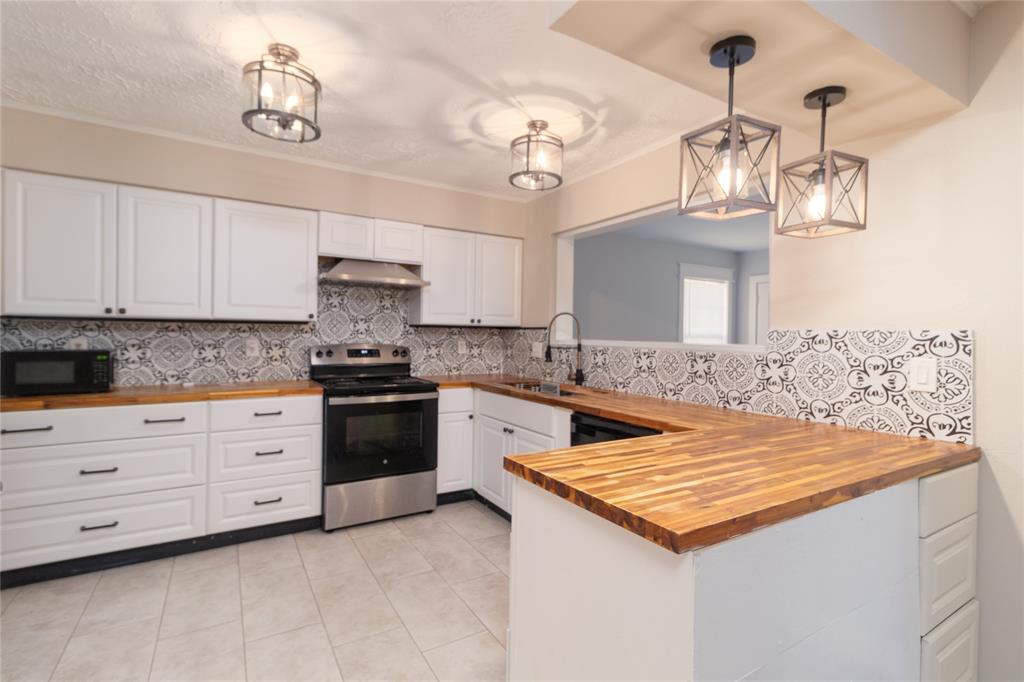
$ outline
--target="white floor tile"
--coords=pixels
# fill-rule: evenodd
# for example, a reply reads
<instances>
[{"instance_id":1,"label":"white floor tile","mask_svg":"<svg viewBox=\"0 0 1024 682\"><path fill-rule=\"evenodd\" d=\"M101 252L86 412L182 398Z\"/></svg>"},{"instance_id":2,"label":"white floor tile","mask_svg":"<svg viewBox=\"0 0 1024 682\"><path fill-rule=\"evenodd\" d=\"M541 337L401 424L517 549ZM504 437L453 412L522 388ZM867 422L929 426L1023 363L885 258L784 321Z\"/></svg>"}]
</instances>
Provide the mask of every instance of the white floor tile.
<instances>
[{"instance_id":1,"label":"white floor tile","mask_svg":"<svg viewBox=\"0 0 1024 682\"><path fill-rule=\"evenodd\" d=\"M217 567L181 573L176 573L172 576L164 609L159 638L171 637L241 619L240 586L237 565L227 564Z\"/></svg>"},{"instance_id":2,"label":"white floor tile","mask_svg":"<svg viewBox=\"0 0 1024 682\"><path fill-rule=\"evenodd\" d=\"M507 576L510 572L510 533L506 532L499 535L475 540L472 543L477 550Z\"/></svg>"},{"instance_id":3,"label":"white floor tile","mask_svg":"<svg viewBox=\"0 0 1024 682\"><path fill-rule=\"evenodd\" d=\"M385 591L412 637L422 650L428 650L484 630L484 626L442 578L436 572L428 572L395 580L385 585Z\"/></svg>"},{"instance_id":4,"label":"white floor tile","mask_svg":"<svg viewBox=\"0 0 1024 682\"><path fill-rule=\"evenodd\" d=\"M502 534L510 531L510 524L504 519L474 501L466 501L440 506L434 513L438 515L458 533L467 540L474 540Z\"/></svg>"},{"instance_id":5,"label":"white floor tile","mask_svg":"<svg viewBox=\"0 0 1024 682\"><path fill-rule=\"evenodd\" d=\"M104 571L75 630L77 636L116 626L133 623L161 617L173 563L169 559L132 565Z\"/></svg>"},{"instance_id":6,"label":"white floor tile","mask_svg":"<svg viewBox=\"0 0 1024 682\"><path fill-rule=\"evenodd\" d=\"M466 540L449 528L429 530L410 535L410 541L438 573L449 583L459 582L498 572L497 567L489 561Z\"/></svg>"},{"instance_id":7,"label":"white floor tile","mask_svg":"<svg viewBox=\"0 0 1024 682\"><path fill-rule=\"evenodd\" d=\"M270 682L287 681L302 682L341 681L341 677L332 648L322 625L316 624L247 643L246 650L246 662L249 682Z\"/></svg>"},{"instance_id":8,"label":"white floor tile","mask_svg":"<svg viewBox=\"0 0 1024 682\"><path fill-rule=\"evenodd\" d=\"M306 571L311 579L365 568L366 564L349 535L341 531L327 533L320 530L313 530L294 535Z\"/></svg>"},{"instance_id":9,"label":"white floor tile","mask_svg":"<svg viewBox=\"0 0 1024 682\"><path fill-rule=\"evenodd\" d=\"M332 645L337 646L400 627L402 623L374 577L364 568L353 572L329 576L311 581L313 590Z\"/></svg>"},{"instance_id":10,"label":"white floor tile","mask_svg":"<svg viewBox=\"0 0 1024 682\"><path fill-rule=\"evenodd\" d=\"M502 573L497 573L465 582L453 584L452 588L495 637L501 645L505 646L509 607L509 579Z\"/></svg>"},{"instance_id":11,"label":"white floor tile","mask_svg":"<svg viewBox=\"0 0 1024 682\"><path fill-rule=\"evenodd\" d=\"M345 682L375 681L428 680L435 679L428 664L407 631L403 627L338 647L335 650Z\"/></svg>"},{"instance_id":12,"label":"white floor tile","mask_svg":"<svg viewBox=\"0 0 1024 682\"><path fill-rule=\"evenodd\" d=\"M159 618L152 618L147 620L130 622L92 631L87 634L74 636L69 641L51 680L64 681L102 680L106 682L144 680L148 677L156 643Z\"/></svg>"},{"instance_id":13,"label":"white floor tile","mask_svg":"<svg viewBox=\"0 0 1024 682\"><path fill-rule=\"evenodd\" d=\"M501 682L505 681L506 663L506 651L487 631L457 641L429 651L424 654L438 679L442 682L449 680L459 680L481 682Z\"/></svg>"},{"instance_id":14,"label":"white floor tile","mask_svg":"<svg viewBox=\"0 0 1024 682\"><path fill-rule=\"evenodd\" d=\"M174 558L173 573L176 574L226 566L237 566L238 560L238 546L233 544L228 546L181 555Z\"/></svg>"},{"instance_id":15,"label":"white floor tile","mask_svg":"<svg viewBox=\"0 0 1024 682\"><path fill-rule=\"evenodd\" d=\"M320 616L304 570L300 566L273 571L265 571L249 575L243 575L241 581L242 606L245 640L258 639L308 625L321 623Z\"/></svg>"},{"instance_id":16,"label":"white floor tile","mask_svg":"<svg viewBox=\"0 0 1024 682\"><path fill-rule=\"evenodd\" d=\"M431 566L426 560L400 532L392 525L393 531L357 537L353 540L360 553L366 561L371 571L384 583L390 580L433 570Z\"/></svg>"},{"instance_id":17,"label":"white floor tile","mask_svg":"<svg viewBox=\"0 0 1024 682\"><path fill-rule=\"evenodd\" d=\"M238 559L240 571L242 576L267 571L272 571L287 568L301 566L301 561L293 535L284 535L245 543L238 545Z\"/></svg>"},{"instance_id":18,"label":"white floor tile","mask_svg":"<svg viewBox=\"0 0 1024 682\"><path fill-rule=\"evenodd\" d=\"M245 661L241 621L237 620L210 628L158 640L149 682L211 682L215 681L244 682L246 678Z\"/></svg>"}]
</instances>

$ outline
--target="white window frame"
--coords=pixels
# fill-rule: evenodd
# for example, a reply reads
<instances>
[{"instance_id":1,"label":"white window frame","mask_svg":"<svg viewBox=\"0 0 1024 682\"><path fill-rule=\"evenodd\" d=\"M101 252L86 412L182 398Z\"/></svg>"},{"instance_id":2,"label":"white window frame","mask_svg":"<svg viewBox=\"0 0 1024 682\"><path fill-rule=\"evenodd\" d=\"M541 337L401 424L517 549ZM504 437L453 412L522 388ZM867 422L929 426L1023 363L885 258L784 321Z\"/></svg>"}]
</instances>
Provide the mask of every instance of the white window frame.
<instances>
[{"instance_id":1,"label":"white window frame","mask_svg":"<svg viewBox=\"0 0 1024 682\"><path fill-rule=\"evenodd\" d=\"M680 343L684 343L684 288L686 279L692 279L719 282L725 282L727 286L726 299L727 303L725 340L722 345L729 345L729 340L733 333L733 318L735 302L735 270L731 268L726 268L680 262L679 267L679 273L678 330L678 339Z\"/></svg>"},{"instance_id":2,"label":"white window frame","mask_svg":"<svg viewBox=\"0 0 1024 682\"><path fill-rule=\"evenodd\" d=\"M748 310L747 343L751 345L757 345L756 335L757 327L757 288L759 283L768 283L770 287L770 278L768 274L760 274L748 276L748 297L747 308Z\"/></svg>"}]
</instances>

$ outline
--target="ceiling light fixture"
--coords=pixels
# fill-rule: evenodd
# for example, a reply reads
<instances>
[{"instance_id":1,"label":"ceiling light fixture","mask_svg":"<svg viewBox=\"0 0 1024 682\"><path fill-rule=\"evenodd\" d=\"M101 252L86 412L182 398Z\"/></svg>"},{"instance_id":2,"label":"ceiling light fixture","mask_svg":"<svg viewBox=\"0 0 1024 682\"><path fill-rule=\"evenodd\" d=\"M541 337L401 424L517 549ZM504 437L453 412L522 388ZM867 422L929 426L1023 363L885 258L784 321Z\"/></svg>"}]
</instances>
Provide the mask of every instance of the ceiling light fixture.
<instances>
[{"instance_id":1,"label":"ceiling light fixture","mask_svg":"<svg viewBox=\"0 0 1024 682\"><path fill-rule=\"evenodd\" d=\"M560 137L548 131L548 122L541 120L530 120L527 125L530 132L511 141L511 173L509 177L510 183L517 188L534 191L552 189L562 185L563 142Z\"/></svg>"},{"instance_id":2,"label":"ceiling light fixture","mask_svg":"<svg viewBox=\"0 0 1024 682\"><path fill-rule=\"evenodd\" d=\"M751 36L737 35L717 42L709 51L710 63L716 67L729 69L728 114L726 118L681 137L681 172L679 213L705 219L723 220L776 210L781 127L733 112L735 68L750 61L756 53L756 42Z\"/></svg>"},{"instance_id":3,"label":"ceiling light fixture","mask_svg":"<svg viewBox=\"0 0 1024 682\"><path fill-rule=\"evenodd\" d=\"M268 54L263 55L260 60L249 63L243 69L243 79L249 89L249 107L242 115L242 123L253 132L277 140L300 143L316 141L321 135L318 119L318 107L321 95L321 84L315 77L312 70L298 63L299 52L286 44L275 43L268 46Z\"/></svg>"},{"instance_id":4,"label":"ceiling light fixture","mask_svg":"<svg viewBox=\"0 0 1024 682\"><path fill-rule=\"evenodd\" d=\"M846 97L846 87L833 85L817 89L807 94L804 99L805 108L820 110L820 145L818 154L782 167L783 191L775 221L775 232L779 234L807 238L828 236L866 229L866 214L868 159L832 150L825 151L826 118L828 109L842 102Z\"/></svg>"}]
</instances>

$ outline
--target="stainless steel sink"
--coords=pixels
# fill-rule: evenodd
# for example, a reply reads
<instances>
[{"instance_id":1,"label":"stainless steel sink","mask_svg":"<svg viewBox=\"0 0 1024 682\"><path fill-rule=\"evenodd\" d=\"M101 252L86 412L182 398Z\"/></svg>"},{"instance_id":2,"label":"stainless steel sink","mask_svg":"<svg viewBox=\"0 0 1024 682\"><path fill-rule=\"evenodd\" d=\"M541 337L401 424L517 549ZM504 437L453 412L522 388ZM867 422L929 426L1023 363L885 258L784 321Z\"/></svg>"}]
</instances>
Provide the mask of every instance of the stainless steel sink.
<instances>
[{"instance_id":1,"label":"stainless steel sink","mask_svg":"<svg viewBox=\"0 0 1024 682\"><path fill-rule=\"evenodd\" d=\"M558 384L546 382L534 383L529 383L523 382L521 383L513 383L508 385L514 388L531 392L549 395L560 396L564 396L577 395L577 392L562 390Z\"/></svg>"}]
</instances>

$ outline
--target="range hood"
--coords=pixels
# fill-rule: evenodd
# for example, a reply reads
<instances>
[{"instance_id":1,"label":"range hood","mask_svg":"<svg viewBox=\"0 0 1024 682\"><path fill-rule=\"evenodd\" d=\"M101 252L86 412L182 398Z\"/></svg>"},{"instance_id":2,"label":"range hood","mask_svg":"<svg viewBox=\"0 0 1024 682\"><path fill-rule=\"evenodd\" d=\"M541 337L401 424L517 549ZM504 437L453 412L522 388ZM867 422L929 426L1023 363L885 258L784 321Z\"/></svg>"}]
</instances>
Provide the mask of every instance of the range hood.
<instances>
[{"instance_id":1,"label":"range hood","mask_svg":"<svg viewBox=\"0 0 1024 682\"><path fill-rule=\"evenodd\" d=\"M321 281L352 285L405 288L422 288L429 284L405 266L395 263L378 262L353 259L342 259L329 270L320 276Z\"/></svg>"}]
</instances>

